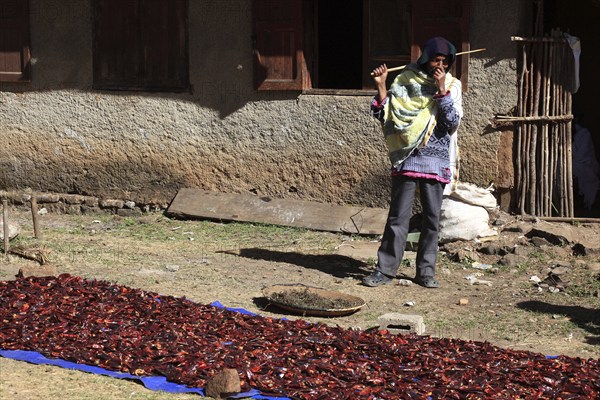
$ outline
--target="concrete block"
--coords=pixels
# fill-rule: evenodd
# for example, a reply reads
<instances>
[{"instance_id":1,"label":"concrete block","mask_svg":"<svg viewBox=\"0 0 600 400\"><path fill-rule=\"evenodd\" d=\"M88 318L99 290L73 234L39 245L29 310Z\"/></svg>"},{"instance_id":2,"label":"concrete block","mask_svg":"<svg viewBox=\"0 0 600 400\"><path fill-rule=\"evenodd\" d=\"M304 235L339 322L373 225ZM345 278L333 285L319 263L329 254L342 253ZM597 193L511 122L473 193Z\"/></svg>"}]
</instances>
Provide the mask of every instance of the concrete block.
<instances>
[{"instance_id":1,"label":"concrete block","mask_svg":"<svg viewBox=\"0 0 600 400\"><path fill-rule=\"evenodd\" d=\"M380 330L385 329L394 334L399 334L414 333L420 335L425 332L425 327L423 317L419 315L395 313L389 313L382 315L378 318L379 328Z\"/></svg>"}]
</instances>

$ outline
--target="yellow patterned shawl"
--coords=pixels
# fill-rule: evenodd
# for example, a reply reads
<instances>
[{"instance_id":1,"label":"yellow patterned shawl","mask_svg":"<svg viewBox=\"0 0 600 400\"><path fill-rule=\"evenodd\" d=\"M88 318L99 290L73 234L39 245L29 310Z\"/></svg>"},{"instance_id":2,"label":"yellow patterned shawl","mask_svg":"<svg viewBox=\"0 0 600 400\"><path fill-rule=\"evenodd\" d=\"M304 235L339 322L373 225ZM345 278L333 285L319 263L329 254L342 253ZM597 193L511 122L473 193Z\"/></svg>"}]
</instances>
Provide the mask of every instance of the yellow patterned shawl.
<instances>
[{"instance_id":1,"label":"yellow patterned shawl","mask_svg":"<svg viewBox=\"0 0 600 400\"><path fill-rule=\"evenodd\" d=\"M437 110L437 102L432 99L437 90L434 79L418 68L417 64L409 64L404 71L396 77L388 93L389 98L384 107L384 114L383 129L390 159L394 167L403 162L418 146L426 144L435 127L435 118ZM450 73L446 73L446 85L448 90L454 80Z\"/></svg>"}]
</instances>

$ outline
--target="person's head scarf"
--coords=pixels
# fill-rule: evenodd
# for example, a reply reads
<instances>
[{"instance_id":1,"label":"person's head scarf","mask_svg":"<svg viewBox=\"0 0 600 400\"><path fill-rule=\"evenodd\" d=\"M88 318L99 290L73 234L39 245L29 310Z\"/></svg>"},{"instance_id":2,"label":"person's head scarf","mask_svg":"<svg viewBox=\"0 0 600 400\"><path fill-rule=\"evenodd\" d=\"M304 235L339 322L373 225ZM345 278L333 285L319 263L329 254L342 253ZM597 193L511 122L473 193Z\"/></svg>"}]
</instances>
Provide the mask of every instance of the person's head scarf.
<instances>
[{"instance_id":1,"label":"person's head scarf","mask_svg":"<svg viewBox=\"0 0 600 400\"><path fill-rule=\"evenodd\" d=\"M430 60L435 59L436 55L441 54L445 56L448 63L448 71L452 66L456 57L456 50L455 46L443 37L435 37L428 40L424 45L422 49L422 53L417 62L420 68L425 71L427 70L427 64Z\"/></svg>"}]
</instances>

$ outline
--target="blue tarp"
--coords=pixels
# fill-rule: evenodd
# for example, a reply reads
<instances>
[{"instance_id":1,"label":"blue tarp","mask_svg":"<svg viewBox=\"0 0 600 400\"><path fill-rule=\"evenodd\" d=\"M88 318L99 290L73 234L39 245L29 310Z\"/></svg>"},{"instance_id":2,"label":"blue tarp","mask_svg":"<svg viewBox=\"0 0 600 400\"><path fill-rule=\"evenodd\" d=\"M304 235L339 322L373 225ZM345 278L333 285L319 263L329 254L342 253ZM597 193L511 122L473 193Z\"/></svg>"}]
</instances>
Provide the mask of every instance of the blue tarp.
<instances>
[{"instance_id":1,"label":"blue tarp","mask_svg":"<svg viewBox=\"0 0 600 400\"><path fill-rule=\"evenodd\" d=\"M34 351L12 350L4 350L0 348L0 356L20 361L25 361L34 364L54 365L64 368L77 370L90 373L113 377L113 378L134 380L139 381L147 388L151 390L162 391L173 393L196 393L204 397L204 391L200 388L193 388L188 386L167 381L165 377L161 376L147 377L138 376L126 373L111 371L97 366L93 366L57 359L48 358L39 353ZM259 391L254 389L231 397L236 398L248 398L266 400L290 400L289 398L279 397L269 397L261 395ZM215 302L210 305L250 315L257 315L246 310L239 308L229 308L225 307L219 302Z\"/></svg>"}]
</instances>

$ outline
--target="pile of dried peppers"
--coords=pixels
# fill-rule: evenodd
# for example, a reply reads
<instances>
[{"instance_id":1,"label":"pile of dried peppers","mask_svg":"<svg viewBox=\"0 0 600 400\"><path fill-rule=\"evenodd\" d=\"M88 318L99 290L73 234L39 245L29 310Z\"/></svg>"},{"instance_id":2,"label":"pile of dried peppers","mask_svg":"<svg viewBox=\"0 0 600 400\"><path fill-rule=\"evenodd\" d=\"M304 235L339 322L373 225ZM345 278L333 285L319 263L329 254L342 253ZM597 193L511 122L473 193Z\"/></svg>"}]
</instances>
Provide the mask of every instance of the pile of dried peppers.
<instances>
[{"instance_id":1,"label":"pile of dried peppers","mask_svg":"<svg viewBox=\"0 0 600 400\"><path fill-rule=\"evenodd\" d=\"M561 357L551 359L537 353L500 349L488 343L410 335L396 336L383 331L361 331L310 323L247 315L193 302L185 298L171 297L96 280L89 280L65 274L57 277L29 278L0 282L0 348L7 350L33 350L48 356L139 375L164 375L171 381L202 388L207 379L226 367L239 370L244 391L254 387L271 396L281 395L296 399L380 399L439 398L457 399L482 398L529 398L594 399L600 396L600 360Z\"/></svg>"}]
</instances>

